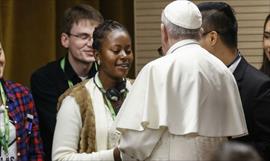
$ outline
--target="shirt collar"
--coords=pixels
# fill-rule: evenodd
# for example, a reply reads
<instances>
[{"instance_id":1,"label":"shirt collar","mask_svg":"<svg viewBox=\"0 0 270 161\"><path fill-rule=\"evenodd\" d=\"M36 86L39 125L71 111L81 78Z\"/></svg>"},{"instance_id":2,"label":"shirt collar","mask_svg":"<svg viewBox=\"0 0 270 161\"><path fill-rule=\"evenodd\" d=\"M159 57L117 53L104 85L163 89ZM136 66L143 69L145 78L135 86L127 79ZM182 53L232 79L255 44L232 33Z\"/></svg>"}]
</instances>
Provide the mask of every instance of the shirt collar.
<instances>
[{"instance_id":1,"label":"shirt collar","mask_svg":"<svg viewBox=\"0 0 270 161\"><path fill-rule=\"evenodd\" d=\"M182 40L172 45L169 50L168 50L166 54L168 54L172 53L179 48L189 44L199 44L197 43L199 42L194 39L186 39Z\"/></svg>"},{"instance_id":2,"label":"shirt collar","mask_svg":"<svg viewBox=\"0 0 270 161\"><path fill-rule=\"evenodd\" d=\"M16 97L14 93L10 88L9 83L8 81L3 80L2 83L3 81L3 86L5 93L7 96L7 105L9 101L10 101L14 102L16 99Z\"/></svg>"},{"instance_id":3,"label":"shirt collar","mask_svg":"<svg viewBox=\"0 0 270 161\"><path fill-rule=\"evenodd\" d=\"M229 67L228 67L231 72L232 72L233 74L236 69L242 58L241 57L240 52L238 52L238 54L239 56L237 60L233 60L235 61L231 64L230 65Z\"/></svg>"},{"instance_id":4,"label":"shirt collar","mask_svg":"<svg viewBox=\"0 0 270 161\"><path fill-rule=\"evenodd\" d=\"M72 67L68 59L68 53L65 57L65 66L64 70L65 68L65 73L68 79L73 81L74 80L80 79ZM90 78L94 76L97 71L96 71L94 63L93 64L88 74L88 78Z\"/></svg>"}]
</instances>

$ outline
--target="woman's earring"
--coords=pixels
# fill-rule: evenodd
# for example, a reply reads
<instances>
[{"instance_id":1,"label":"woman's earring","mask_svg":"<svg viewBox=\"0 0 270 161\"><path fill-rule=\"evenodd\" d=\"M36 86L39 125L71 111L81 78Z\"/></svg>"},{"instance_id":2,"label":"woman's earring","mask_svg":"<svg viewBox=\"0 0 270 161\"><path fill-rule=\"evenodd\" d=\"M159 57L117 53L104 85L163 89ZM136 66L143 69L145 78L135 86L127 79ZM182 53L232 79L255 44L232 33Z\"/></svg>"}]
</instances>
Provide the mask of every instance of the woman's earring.
<instances>
[{"instance_id":1,"label":"woman's earring","mask_svg":"<svg viewBox=\"0 0 270 161\"><path fill-rule=\"evenodd\" d=\"M97 64L99 67L100 63L100 60L97 60Z\"/></svg>"}]
</instances>

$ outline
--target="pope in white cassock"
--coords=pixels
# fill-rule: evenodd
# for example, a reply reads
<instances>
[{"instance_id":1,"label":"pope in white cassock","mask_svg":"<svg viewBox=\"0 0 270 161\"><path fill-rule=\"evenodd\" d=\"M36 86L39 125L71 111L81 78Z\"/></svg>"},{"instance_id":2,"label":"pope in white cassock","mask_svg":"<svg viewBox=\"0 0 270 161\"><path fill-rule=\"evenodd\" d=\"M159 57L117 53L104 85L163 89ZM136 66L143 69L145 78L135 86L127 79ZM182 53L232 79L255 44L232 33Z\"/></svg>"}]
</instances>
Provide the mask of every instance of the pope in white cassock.
<instances>
[{"instance_id":1,"label":"pope in white cassock","mask_svg":"<svg viewBox=\"0 0 270 161\"><path fill-rule=\"evenodd\" d=\"M222 62L202 48L198 43L200 29L202 21L201 14L197 7L192 2L183 0L170 2L162 12L161 25L162 48L166 56L162 57L147 64L141 71L134 82L133 87L122 106L115 123L117 128L122 134L119 147L120 153L122 160L209 160L214 150L229 137L239 137L247 134L247 130L241 102L236 83L232 74Z\"/></svg>"}]
</instances>

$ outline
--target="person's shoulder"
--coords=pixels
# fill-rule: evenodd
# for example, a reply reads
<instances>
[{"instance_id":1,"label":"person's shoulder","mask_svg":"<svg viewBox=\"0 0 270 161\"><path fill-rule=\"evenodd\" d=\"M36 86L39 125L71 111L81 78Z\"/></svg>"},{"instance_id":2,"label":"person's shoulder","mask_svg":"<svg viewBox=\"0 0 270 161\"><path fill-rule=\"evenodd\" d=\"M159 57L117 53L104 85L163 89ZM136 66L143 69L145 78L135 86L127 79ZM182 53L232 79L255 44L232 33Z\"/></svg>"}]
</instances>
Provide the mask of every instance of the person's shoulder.
<instances>
[{"instance_id":1,"label":"person's shoulder","mask_svg":"<svg viewBox=\"0 0 270 161\"><path fill-rule=\"evenodd\" d=\"M47 64L39 68L35 71L32 73L31 78L31 84L37 82L41 81L42 82L50 80L53 80L59 77L59 75L62 71L60 65L60 61L62 59L57 60L50 62Z\"/></svg>"},{"instance_id":2,"label":"person's shoulder","mask_svg":"<svg viewBox=\"0 0 270 161\"><path fill-rule=\"evenodd\" d=\"M164 64L168 64L166 62L170 59L168 57L171 55L165 55L165 56L158 58L147 63L144 67L145 68L150 68L163 65Z\"/></svg>"},{"instance_id":3,"label":"person's shoulder","mask_svg":"<svg viewBox=\"0 0 270 161\"><path fill-rule=\"evenodd\" d=\"M169 54L171 55L166 55L162 57L156 59L149 62L143 66L139 73L141 74L144 73L158 73L160 74L165 72L163 71L167 71L169 67L170 68L174 64L176 59L175 56L177 54Z\"/></svg>"},{"instance_id":4,"label":"person's shoulder","mask_svg":"<svg viewBox=\"0 0 270 161\"><path fill-rule=\"evenodd\" d=\"M247 71L247 76L251 78L248 79L253 79L257 81L255 82L269 82L270 84L270 77L265 74L253 66L251 64L247 63L247 68L246 73Z\"/></svg>"},{"instance_id":5,"label":"person's shoulder","mask_svg":"<svg viewBox=\"0 0 270 161\"><path fill-rule=\"evenodd\" d=\"M13 92L16 93L20 93L26 95L30 94L30 90L28 89L29 88L17 82L12 81L10 80L6 80L5 82L6 88L10 89L8 90Z\"/></svg>"},{"instance_id":6,"label":"person's shoulder","mask_svg":"<svg viewBox=\"0 0 270 161\"><path fill-rule=\"evenodd\" d=\"M87 79L69 88L63 93L62 93L58 99L57 108L57 110L59 110L61 106L63 100L68 96L72 96L76 99L80 101L83 100L90 100L88 99L87 99L88 93L86 88L86 84L90 82L91 79ZM78 99L79 98L81 99Z\"/></svg>"},{"instance_id":7,"label":"person's shoulder","mask_svg":"<svg viewBox=\"0 0 270 161\"><path fill-rule=\"evenodd\" d=\"M247 65L245 69L244 70L243 83L241 83L247 87L246 89L248 89L251 91L253 91L253 94L264 93L268 93L269 97L270 95L270 77L263 73L259 70L247 62L243 62Z\"/></svg>"},{"instance_id":8,"label":"person's shoulder","mask_svg":"<svg viewBox=\"0 0 270 161\"><path fill-rule=\"evenodd\" d=\"M54 73L59 71L61 69L60 66L60 61L58 60L54 60L56 61L52 61L43 66L42 66L35 71L33 72L32 77L36 77L44 75L50 75Z\"/></svg>"}]
</instances>

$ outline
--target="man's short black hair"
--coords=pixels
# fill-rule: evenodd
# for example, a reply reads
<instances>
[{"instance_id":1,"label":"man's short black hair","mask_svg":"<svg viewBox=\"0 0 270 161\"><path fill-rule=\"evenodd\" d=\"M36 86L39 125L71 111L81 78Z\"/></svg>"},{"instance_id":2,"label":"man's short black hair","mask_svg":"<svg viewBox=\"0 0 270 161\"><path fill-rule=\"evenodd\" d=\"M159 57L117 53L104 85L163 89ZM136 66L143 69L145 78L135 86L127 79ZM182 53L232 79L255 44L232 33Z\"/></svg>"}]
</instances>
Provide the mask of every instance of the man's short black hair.
<instances>
[{"instance_id":1,"label":"man's short black hair","mask_svg":"<svg viewBox=\"0 0 270 161\"><path fill-rule=\"evenodd\" d=\"M220 35L221 39L226 46L232 48L237 48L237 38L238 26L234 11L232 7L226 3L222 2L206 2L198 4L198 7L202 14L202 19L203 21L202 26L205 32L215 31Z\"/></svg>"}]
</instances>

